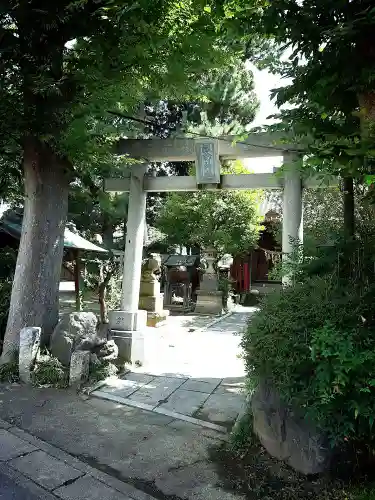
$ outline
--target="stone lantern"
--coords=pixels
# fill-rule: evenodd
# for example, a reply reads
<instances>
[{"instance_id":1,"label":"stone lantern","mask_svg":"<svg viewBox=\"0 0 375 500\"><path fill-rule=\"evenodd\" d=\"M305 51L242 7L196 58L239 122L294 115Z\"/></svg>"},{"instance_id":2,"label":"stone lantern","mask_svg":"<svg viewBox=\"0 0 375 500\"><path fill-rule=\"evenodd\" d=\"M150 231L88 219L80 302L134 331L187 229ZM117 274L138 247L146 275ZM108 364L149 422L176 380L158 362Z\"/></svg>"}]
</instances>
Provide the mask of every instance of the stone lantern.
<instances>
[{"instance_id":1,"label":"stone lantern","mask_svg":"<svg viewBox=\"0 0 375 500\"><path fill-rule=\"evenodd\" d=\"M195 310L195 313L200 314L223 314L223 292L218 290L218 277L214 265L216 261L216 252L214 248L209 248L209 247L204 250L204 259L207 265L205 272L201 281L199 290L197 290L197 302Z\"/></svg>"}]
</instances>

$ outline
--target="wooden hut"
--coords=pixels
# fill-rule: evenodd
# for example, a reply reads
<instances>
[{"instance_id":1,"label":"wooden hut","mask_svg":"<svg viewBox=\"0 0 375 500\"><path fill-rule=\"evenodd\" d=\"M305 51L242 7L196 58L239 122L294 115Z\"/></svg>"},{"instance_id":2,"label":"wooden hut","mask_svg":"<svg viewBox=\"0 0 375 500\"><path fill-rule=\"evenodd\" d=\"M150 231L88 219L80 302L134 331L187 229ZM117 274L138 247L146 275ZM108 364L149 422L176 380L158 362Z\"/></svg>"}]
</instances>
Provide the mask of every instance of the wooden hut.
<instances>
[{"instance_id":1,"label":"wooden hut","mask_svg":"<svg viewBox=\"0 0 375 500\"><path fill-rule=\"evenodd\" d=\"M81 274L81 257L83 253L88 253L103 254L109 252L105 249L96 245L79 235L66 228L64 235L64 252L61 272L60 287L60 295L64 294L75 293L76 310L81 310L81 292L80 288ZM22 222L22 209L6 211L0 221L0 249L7 247L18 249L21 234Z\"/></svg>"}]
</instances>

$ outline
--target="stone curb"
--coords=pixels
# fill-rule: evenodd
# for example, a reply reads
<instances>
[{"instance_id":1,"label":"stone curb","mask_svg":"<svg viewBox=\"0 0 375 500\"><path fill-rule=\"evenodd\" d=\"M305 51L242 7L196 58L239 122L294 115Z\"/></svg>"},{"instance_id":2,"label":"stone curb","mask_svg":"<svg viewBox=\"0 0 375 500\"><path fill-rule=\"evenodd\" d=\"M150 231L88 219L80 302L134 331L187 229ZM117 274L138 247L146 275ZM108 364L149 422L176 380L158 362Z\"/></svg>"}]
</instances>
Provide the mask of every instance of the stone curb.
<instances>
[{"instance_id":1,"label":"stone curb","mask_svg":"<svg viewBox=\"0 0 375 500\"><path fill-rule=\"evenodd\" d=\"M135 488L131 485L121 481L101 471L90 466L71 455L58 448L30 434L4 420L0 419L0 429L3 429L20 439L36 447L36 448L78 470L85 475L90 476L100 482L125 496L124 500L154 500L156 498ZM40 486L14 469L8 463L4 462L0 464L0 471L33 493L43 500L56 500L57 497Z\"/></svg>"},{"instance_id":2,"label":"stone curb","mask_svg":"<svg viewBox=\"0 0 375 500\"><path fill-rule=\"evenodd\" d=\"M229 433L226 427L206 421L202 420L179 413L170 410L157 407L144 403L142 403L118 396L98 390L94 391L96 392L91 393L91 396L110 401L119 403L125 405L152 412L152 413L156 413L170 417L176 420L184 421L195 425L213 430L225 434Z\"/></svg>"}]
</instances>

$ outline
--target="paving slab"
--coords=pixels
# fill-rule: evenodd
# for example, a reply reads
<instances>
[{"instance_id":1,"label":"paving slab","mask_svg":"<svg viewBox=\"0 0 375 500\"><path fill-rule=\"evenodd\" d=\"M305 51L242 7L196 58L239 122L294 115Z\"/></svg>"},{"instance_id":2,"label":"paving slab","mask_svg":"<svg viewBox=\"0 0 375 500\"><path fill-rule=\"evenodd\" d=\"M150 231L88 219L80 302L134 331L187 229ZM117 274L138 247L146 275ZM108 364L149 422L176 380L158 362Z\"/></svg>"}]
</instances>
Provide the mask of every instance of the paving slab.
<instances>
[{"instance_id":1,"label":"paving slab","mask_svg":"<svg viewBox=\"0 0 375 500\"><path fill-rule=\"evenodd\" d=\"M132 372L128 372L119 377L123 380L132 381L137 383L141 386L149 383L156 376L149 374L138 373Z\"/></svg>"},{"instance_id":2,"label":"paving slab","mask_svg":"<svg viewBox=\"0 0 375 500\"><path fill-rule=\"evenodd\" d=\"M235 421L237 417L242 410L245 402L245 397L237 394L211 394L199 411L197 418L201 418L210 422L227 425L230 427Z\"/></svg>"},{"instance_id":3,"label":"paving slab","mask_svg":"<svg viewBox=\"0 0 375 500\"><path fill-rule=\"evenodd\" d=\"M186 379L163 377L155 377L151 382L145 385L128 397L131 400L137 402L155 406L167 399L170 395L184 383Z\"/></svg>"},{"instance_id":4,"label":"paving slab","mask_svg":"<svg viewBox=\"0 0 375 500\"><path fill-rule=\"evenodd\" d=\"M48 490L52 490L62 485L68 481L74 480L83 475L82 472L53 457L42 451L35 451L25 456L14 459L9 462L11 466L41 486Z\"/></svg>"},{"instance_id":5,"label":"paving slab","mask_svg":"<svg viewBox=\"0 0 375 500\"><path fill-rule=\"evenodd\" d=\"M208 327L208 330L222 334L234 334L239 335L246 327L249 316L249 312L234 312L213 325Z\"/></svg>"},{"instance_id":6,"label":"paving slab","mask_svg":"<svg viewBox=\"0 0 375 500\"><path fill-rule=\"evenodd\" d=\"M54 490L54 494L65 500L131 500L131 498L125 496L119 492L109 487L97 480L89 476L85 476L70 484Z\"/></svg>"},{"instance_id":7,"label":"paving slab","mask_svg":"<svg viewBox=\"0 0 375 500\"><path fill-rule=\"evenodd\" d=\"M173 419L173 418L160 414L143 411L138 408L121 403L100 399L97 397L93 397L86 401L91 407L112 418L125 419L131 419L138 422L140 426L145 423L160 426L167 426Z\"/></svg>"},{"instance_id":8,"label":"paving slab","mask_svg":"<svg viewBox=\"0 0 375 500\"><path fill-rule=\"evenodd\" d=\"M6 461L24 454L32 452L38 450L35 447L13 435L5 429L0 429L0 461Z\"/></svg>"},{"instance_id":9,"label":"paving slab","mask_svg":"<svg viewBox=\"0 0 375 500\"><path fill-rule=\"evenodd\" d=\"M190 416L195 416L195 414L208 398L209 398L210 394L208 393L188 391L180 389L175 392L169 397L167 402L163 403L158 406L159 409L164 409Z\"/></svg>"},{"instance_id":10,"label":"paving slab","mask_svg":"<svg viewBox=\"0 0 375 500\"><path fill-rule=\"evenodd\" d=\"M138 373L131 373L125 378L113 378L100 388L100 390L115 395L126 398L142 387L151 382L152 382L155 377L150 375L146 375Z\"/></svg>"},{"instance_id":11,"label":"paving slab","mask_svg":"<svg viewBox=\"0 0 375 500\"><path fill-rule=\"evenodd\" d=\"M204 380L188 379L181 387L181 389L188 391L200 392L208 394L212 393L218 386L220 384L220 380L216 380L218 379L211 381L208 379Z\"/></svg>"},{"instance_id":12,"label":"paving slab","mask_svg":"<svg viewBox=\"0 0 375 500\"><path fill-rule=\"evenodd\" d=\"M218 385L214 392L216 394L243 394L245 387L245 377L239 377L235 378L231 378L223 379L220 385Z\"/></svg>"},{"instance_id":13,"label":"paving slab","mask_svg":"<svg viewBox=\"0 0 375 500\"><path fill-rule=\"evenodd\" d=\"M213 429L202 427L199 424L181 420L180 419L176 419L171 421L168 425L168 427L177 430L184 432L198 429L202 436L208 437L215 441L219 439L222 441L228 441L229 437L228 433L219 433Z\"/></svg>"},{"instance_id":14,"label":"paving slab","mask_svg":"<svg viewBox=\"0 0 375 500\"><path fill-rule=\"evenodd\" d=\"M56 497L44 489L39 486L31 480L9 466L4 462L0 462L0 500L56 500Z\"/></svg>"}]
</instances>

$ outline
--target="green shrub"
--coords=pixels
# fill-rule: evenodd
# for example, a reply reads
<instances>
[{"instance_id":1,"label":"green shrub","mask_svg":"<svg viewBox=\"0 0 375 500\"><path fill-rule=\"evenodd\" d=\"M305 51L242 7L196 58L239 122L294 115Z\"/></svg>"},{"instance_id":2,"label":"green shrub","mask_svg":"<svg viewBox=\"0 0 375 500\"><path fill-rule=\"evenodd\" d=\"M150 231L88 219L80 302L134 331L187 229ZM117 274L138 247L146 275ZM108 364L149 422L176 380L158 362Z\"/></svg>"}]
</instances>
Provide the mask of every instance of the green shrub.
<instances>
[{"instance_id":1,"label":"green shrub","mask_svg":"<svg viewBox=\"0 0 375 500\"><path fill-rule=\"evenodd\" d=\"M244 416L236 423L231 433L230 438L229 445L231 450L235 452L240 453L247 450L259 442L253 432L253 418L250 409L248 409Z\"/></svg>"},{"instance_id":2,"label":"green shrub","mask_svg":"<svg viewBox=\"0 0 375 500\"><path fill-rule=\"evenodd\" d=\"M17 253L14 249L9 248L5 248L0 250L0 354L1 352L1 347L5 332L9 310L12 283L16 261Z\"/></svg>"},{"instance_id":3,"label":"green shrub","mask_svg":"<svg viewBox=\"0 0 375 500\"><path fill-rule=\"evenodd\" d=\"M5 333L9 310L10 303L10 299L12 287L12 282L9 280L5 280L7 281L0 282L0 353L1 351L1 347L3 338Z\"/></svg>"},{"instance_id":4,"label":"green shrub","mask_svg":"<svg viewBox=\"0 0 375 500\"><path fill-rule=\"evenodd\" d=\"M119 370L113 363L102 363L104 364L92 365L90 367L90 372L89 376L90 382L94 383L103 380L107 379L109 377L114 376L118 374Z\"/></svg>"},{"instance_id":5,"label":"green shrub","mask_svg":"<svg viewBox=\"0 0 375 500\"><path fill-rule=\"evenodd\" d=\"M272 294L265 298L260 311L253 316L242 342L250 382L254 386L261 380L268 380L281 394L285 401L299 408L312 418L328 435L332 444L359 441L369 444L374 441L375 427L375 338L374 330L375 318L375 286L371 284L366 285L339 281L331 275L309 278L305 282Z\"/></svg>"},{"instance_id":6,"label":"green shrub","mask_svg":"<svg viewBox=\"0 0 375 500\"><path fill-rule=\"evenodd\" d=\"M0 367L0 382L2 383L6 382L7 383L19 382L19 373L18 362L12 362L10 363L1 364Z\"/></svg>"},{"instance_id":7,"label":"green shrub","mask_svg":"<svg viewBox=\"0 0 375 500\"><path fill-rule=\"evenodd\" d=\"M47 386L59 388L64 388L68 386L68 382L69 376L68 370L63 366L57 358L46 356L46 357L38 361L32 374L32 379L33 385L38 386Z\"/></svg>"},{"instance_id":8,"label":"green shrub","mask_svg":"<svg viewBox=\"0 0 375 500\"><path fill-rule=\"evenodd\" d=\"M375 489L373 485L372 487L368 487L358 488L355 489L350 491L348 496L347 497L348 500L375 500Z\"/></svg>"}]
</instances>

